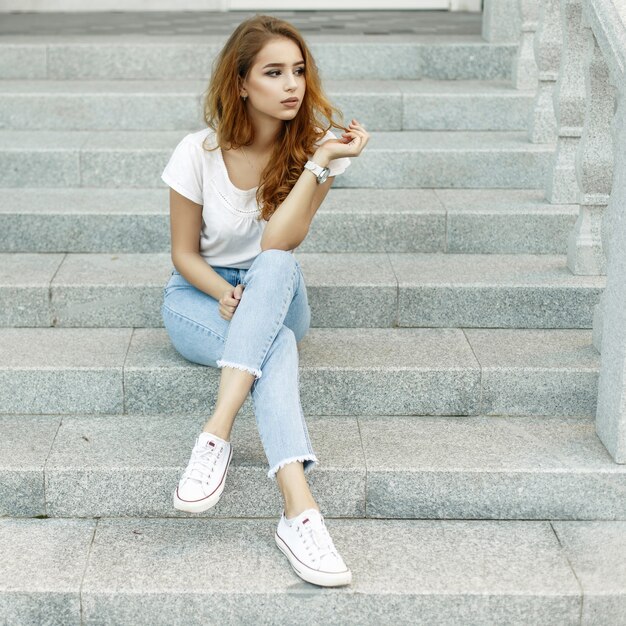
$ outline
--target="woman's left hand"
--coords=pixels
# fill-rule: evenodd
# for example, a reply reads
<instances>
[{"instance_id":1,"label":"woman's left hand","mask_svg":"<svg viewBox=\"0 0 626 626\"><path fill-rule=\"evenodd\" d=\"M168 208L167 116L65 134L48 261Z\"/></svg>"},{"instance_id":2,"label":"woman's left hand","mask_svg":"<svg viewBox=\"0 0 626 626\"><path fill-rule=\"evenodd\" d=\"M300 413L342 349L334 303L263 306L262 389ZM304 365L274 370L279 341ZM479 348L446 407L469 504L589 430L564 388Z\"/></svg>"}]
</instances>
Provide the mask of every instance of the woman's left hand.
<instances>
[{"instance_id":1,"label":"woman's left hand","mask_svg":"<svg viewBox=\"0 0 626 626\"><path fill-rule=\"evenodd\" d=\"M342 134L342 139L334 140L328 140L319 147L326 152L330 160L343 157L355 157L360 155L369 140L370 136L362 125L358 121L353 119L351 124L348 127L349 131Z\"/></svg>"}]
</instances>

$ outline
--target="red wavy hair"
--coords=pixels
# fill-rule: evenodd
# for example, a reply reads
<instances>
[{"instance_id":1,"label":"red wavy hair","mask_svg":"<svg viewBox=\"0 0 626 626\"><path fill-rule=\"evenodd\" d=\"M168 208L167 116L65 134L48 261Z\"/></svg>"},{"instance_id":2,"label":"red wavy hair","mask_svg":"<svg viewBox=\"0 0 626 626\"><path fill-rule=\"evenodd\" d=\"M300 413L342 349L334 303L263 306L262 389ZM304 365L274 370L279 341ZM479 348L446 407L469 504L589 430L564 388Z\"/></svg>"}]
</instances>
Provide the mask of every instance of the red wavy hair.
<instances>
[{"instance_id":1,"label":"red wavy hair","mask_svg":"<svg viewBox=\"0 0 626 626\"><path fill-rule=\"evenodd\" d=\"M204 121L216 134L217 146L210 148L203 146L205 150L228 149L250 145L254 139L254 130L239 92L240 80L246 78L257 55L268 41L282 37L290 39L299 46L305 65L306 90L298 114L291 120L286 120L278 136L268 165L262 173L256 196L261 212L258 218L268 220L286 197L297 181L309 156L315 152L315 142L322 138L331 127L348 131L346 127L333 121L333 114L337 114L343 121L343 112L331 104L323 90L315 61L301 34L292 24L275 17L259 14L238 24L214 62L209 86L204 96Z\"/></svg>"}]
</instances>

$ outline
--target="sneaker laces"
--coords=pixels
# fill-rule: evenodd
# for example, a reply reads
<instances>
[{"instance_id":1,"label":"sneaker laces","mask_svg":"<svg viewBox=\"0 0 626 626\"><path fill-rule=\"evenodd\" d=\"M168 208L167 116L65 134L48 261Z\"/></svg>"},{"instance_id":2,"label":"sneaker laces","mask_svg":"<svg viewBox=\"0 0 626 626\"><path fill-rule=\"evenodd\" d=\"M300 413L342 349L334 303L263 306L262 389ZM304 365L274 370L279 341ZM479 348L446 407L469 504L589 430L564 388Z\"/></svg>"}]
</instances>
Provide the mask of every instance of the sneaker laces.
<instances>
[{"instance_id":1,"label":"sneaker laces","mask_svg":"<svg viewBox=\"0 0 626 626\"><path fill-rule=\"evenodd\" d=\"M322 518L309 518L308 522L300 523L300 528L304 531L303 536L311 540L313 545L317 548L320 560L325 556L332 553L336 553L336 549L328 531Z\"/></svg>"},{"instance_id":2,"label":"sneaker laces","mask_svg":"<svg viewBox=\"0 0 626 626\"><path fill-rule=\"evenodd\" d=\"M222 448L221 446L200 446L196 445L192 451L191 458L184 474L183 479L191 478L200 481L208 481L217 463L218 457ZM195 471L196 475L192 475Z\"/></svg>"}]
</instances>

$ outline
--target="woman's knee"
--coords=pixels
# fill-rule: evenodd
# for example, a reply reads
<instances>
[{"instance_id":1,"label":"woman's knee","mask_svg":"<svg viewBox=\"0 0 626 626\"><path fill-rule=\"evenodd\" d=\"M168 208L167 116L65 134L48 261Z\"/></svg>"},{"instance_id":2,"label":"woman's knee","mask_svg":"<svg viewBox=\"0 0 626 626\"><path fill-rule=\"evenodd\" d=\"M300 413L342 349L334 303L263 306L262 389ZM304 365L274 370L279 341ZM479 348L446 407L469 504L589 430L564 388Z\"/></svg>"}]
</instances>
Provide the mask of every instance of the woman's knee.
<instances>
[{"instance_id":1,"label":"woman's knee","mask_svg":"<svg viewBox=\"0 0 626 626\"><path fill-rule=\"evenodd\" d=\"M289 259L295 261L294 254L290 251L285 251L287 250L269 248L262 251L256 258L273 258L280 259L282 258L287 260Z\"/></svg>"},{"instance_id":2,"label":"woman's knee","mask_svg":"<svg viewBox=\"0 0 626 626\"><path fill-rule=\"evenodd\" d=\"M262 267L266 270L268 269L278 271L293 271L298 264L294 256L291 252L279 249L272 249L271 248L263 251L255 258L249 272L255 268Z\"/></svg>"}]
</instances>

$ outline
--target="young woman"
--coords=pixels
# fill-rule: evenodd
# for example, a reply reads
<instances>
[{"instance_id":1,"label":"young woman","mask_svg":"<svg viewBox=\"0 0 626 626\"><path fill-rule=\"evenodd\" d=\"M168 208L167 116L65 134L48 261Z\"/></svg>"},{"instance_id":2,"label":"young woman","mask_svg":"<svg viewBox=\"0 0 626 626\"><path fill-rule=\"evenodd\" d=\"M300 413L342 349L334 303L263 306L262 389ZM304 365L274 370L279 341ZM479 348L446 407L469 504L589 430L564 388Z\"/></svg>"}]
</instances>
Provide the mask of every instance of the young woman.
<instances>
[{"instance_id":1,"label":"young woman","mask_svg":"<svg viewBox=\"0 0 626 626\"><path fill-rule=\"evenodd\" d=\"M322 586L349 585L352 574L335 548L319 508L310 492L305 475L318 461L312 448L299 397L297 344L309 330L310 312L304 278L292 251L305 239L313 218L334 180L366 146L370 136L356 119L346 129L332 120L332 113L339 112L324 96L315 62L300 33L290 23L268 16L258 15L239 24L216 59L204 103L204 115L208 128L185 136L174 151L161 177L170 188L171 255L174 269L165 288L162 309L163 323L176 350L189 361L222 369L215 409L196 440L189 462L173 495L175 509L201 513L217 503L222 493L233 450L230 439L233 422L249 391L252 396L257 426L269 464L268 478L276 479L285 503L274 539L300 578ZM330 130L331 126L345 131L339 140Z\"/></svg>"}]
</instances>

